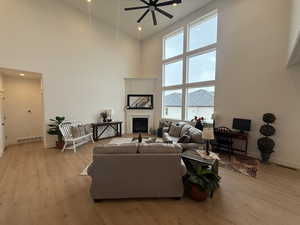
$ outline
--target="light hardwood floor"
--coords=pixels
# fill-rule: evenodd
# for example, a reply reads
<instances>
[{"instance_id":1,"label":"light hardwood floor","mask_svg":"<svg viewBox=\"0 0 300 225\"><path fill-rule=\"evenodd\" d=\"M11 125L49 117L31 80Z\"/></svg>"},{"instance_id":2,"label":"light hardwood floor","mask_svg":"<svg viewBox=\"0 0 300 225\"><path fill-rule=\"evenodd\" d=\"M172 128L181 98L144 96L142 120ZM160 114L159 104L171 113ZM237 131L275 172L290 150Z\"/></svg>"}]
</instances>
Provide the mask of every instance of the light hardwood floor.
<instances>
[{"instance_id":1,"label":"light hardwood floor","mask_svg":"<svg viewBox=\"0 0 300 225\"><path fill-rule=\"evenodd\" d=\"M76 153L69 151L63 153L53 149L43 149L41 142L10 147L0 160L0 225L125 225L167 225L171 224L182 225L294 225L300 225L300 173L273 165L261 167L260 174L257 180L231 171L221 169L220 173L222 177L221 187L212 200L199 203L186 198L182 200L160 199L104 201L96 204L92 201L89 195L90 178L86 176L78 176L90 161L92 144L86 145Z\"/></svg>"}]
</instances>

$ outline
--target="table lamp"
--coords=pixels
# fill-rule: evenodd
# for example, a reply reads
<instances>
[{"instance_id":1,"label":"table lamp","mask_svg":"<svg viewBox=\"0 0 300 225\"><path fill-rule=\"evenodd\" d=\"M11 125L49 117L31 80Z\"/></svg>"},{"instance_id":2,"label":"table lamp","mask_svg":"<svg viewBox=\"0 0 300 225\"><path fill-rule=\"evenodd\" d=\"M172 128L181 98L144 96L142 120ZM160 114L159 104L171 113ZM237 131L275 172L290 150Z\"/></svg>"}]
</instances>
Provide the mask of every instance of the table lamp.
<instances>
[{"instance_id":1,"label":"table lamp","mask_svg":"<svg viewBox=\"0 0 300 225\"><path fill-rule=\"evenodd\" d=\"M210 140L214 140L214 129L212 128L204 128L203 130L202 137L206 142L206 152L208 156L209 154L209 144Z\"/></svg>"}]
</instances>

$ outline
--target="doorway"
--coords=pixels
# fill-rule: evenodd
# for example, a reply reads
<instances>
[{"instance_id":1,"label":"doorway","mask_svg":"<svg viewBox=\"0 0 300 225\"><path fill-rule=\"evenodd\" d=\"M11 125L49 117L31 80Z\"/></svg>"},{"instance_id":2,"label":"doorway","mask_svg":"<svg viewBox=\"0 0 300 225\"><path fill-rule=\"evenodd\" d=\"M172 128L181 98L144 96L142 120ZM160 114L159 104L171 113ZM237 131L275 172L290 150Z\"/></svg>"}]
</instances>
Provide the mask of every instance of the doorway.
<instances>
[{"instance_id":1,"label":"doorway","mask_svg":"<svg viewBox=\"0 0 300 225\"><path fill-rule=\"evenodd\" d=\"M38 142L43 140L44 127L43 98L42 77L39 73L10 69L0 68L0 87L2 87L2 101L0 98L0 147L4 152L5 147L12 145L34 142Z\"/></svg>"}]
</instances>

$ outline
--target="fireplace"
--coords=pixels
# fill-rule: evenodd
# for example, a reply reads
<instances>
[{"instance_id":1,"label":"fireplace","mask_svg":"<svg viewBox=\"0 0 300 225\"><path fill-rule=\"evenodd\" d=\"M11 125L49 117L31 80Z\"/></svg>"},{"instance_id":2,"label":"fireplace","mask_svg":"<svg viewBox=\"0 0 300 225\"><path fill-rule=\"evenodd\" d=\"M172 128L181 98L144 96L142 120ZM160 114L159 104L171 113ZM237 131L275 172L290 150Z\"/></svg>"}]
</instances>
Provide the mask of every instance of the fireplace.
<instances>
[{"instance_id":1,"label":"fireplace","mask_svg":"<svg viewBox=\"0 0 300 225\"><path fill-rule=\"evenodd\" d=\"M148 133L148 118L133 118L132 121L132 129L133 133Z\"/></svg>"}]
</instances>

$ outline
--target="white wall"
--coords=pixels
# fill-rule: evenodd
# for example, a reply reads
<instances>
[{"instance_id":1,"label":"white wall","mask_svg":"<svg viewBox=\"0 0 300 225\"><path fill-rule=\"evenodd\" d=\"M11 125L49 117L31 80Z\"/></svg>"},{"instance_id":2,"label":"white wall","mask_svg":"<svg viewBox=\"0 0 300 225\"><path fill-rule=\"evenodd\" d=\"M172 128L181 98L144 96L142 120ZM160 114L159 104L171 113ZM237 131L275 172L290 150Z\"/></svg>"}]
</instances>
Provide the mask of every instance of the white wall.
<instances>
[{"instance_id":1,"label":"white wall","mask_svg":"<svg viewBox=\"0 0 300 225\"><path fill-rule=\"evenodd\" d=\"M21 138L32 137L38 137L43 136L43 125L42 94L41 89L40 80L27 79L9 76L4 76L3 82L5 90L5 98L4 105L6 120L5 133L7 137L7 145L18 144L17 139ZM32 112L28 112L29 109Z\"/></svg>"},{"instance_id":2,"label":"white wall","mask_svg":"<svg viewBox=\"0 0 300 225\"><path fill-rule=\"evenodd\" d=\"M278 117L275 125L277 132L274 138L276 142L275 152L272 157L273 161L286 165L300 168L299 133L300 122L299 118L300 112L299 100L300 96L300 67L287 69L287 64L289 45L290 9L290 2L283 0L232 0L230 1L218 1L211 4L172 26L164 32L156 35L142 42L142 72L145 77L161 77L161 69L162 48L161 43L162 36L202 15L206 12L217 7L219 12L219 40L217 53L216 104L216 112L219 117L217 124L231 127L232 119L236 117L249 118L253 122L250 137L249 154L256 156L260 155L255 144L259 136L259 128L262 124L262 115L267 112L272 112Z\"/></svg>"},{"instance_id":3,"label":"white wall","mask_svg":"<svg viewBox=\"0 0 300 225\"><path fill-rule=\"evenodd\" d=\"M115 113L115 119L123 120L124 115L122 110L124 105L124 77L139 75L140 59L140 42L135 40L100 22L93 21L89 24L89 18L77 10L59 0L1 0L0 15L1 38L0 47L0 67L18 69L42 73L44 85L45 107L45 121L57 115L65 115L67 119L88 122L96 121L99 113L102 109L113 108Z\"/></svg>"}]
</instances>

